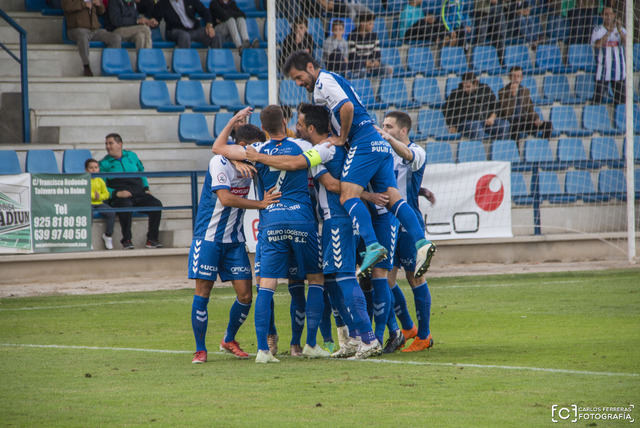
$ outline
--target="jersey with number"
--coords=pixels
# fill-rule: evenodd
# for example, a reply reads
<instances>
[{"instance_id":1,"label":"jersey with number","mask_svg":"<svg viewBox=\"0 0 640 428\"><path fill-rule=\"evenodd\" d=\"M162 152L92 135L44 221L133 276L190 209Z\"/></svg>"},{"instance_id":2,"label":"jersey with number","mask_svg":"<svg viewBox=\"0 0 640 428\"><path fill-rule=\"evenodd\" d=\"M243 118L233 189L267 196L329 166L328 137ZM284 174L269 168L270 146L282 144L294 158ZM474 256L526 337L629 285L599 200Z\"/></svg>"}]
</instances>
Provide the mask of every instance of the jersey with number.
<instances>
[{"instance_id":1,"label":"jersey with number","mask_svg":"<svg viewBox=\"0 0 640 428\"><path fill-rule=\"evenodd\" d=\"M335 135L340 135L341 124L340 113L340 108L347 102L351 102L354 107L353 118L347 141L351 147L382 139L373 126L374 122L363 105L358 94L349 82L343 77L335 73L324 70L320 70L315 86L313 94L313 100L314 104L325 106L330 112L332 130Z\"/></svg>"},{"instance_id":2,"label":"jersey with number","mask_svg":"<svg viewBox=\"0 0 640 428\"><path fill-rule=\"evenodd\" d=\"M250 190L251 178L242 178L231 162L221 155L216 155L210 161L198 208L194 230L193 238L224 243L232 243L245 242L243 225L244 209L223 206L216 193L219 189L228 189L233 195L246 198Z\"/></svg>"},{"instance_id":3,"label":"jersey with number","mask_svg":"<svg viewBox=\"0 0 640 428\"><path fill-rule=\"evenodd\" d=\"M282 171L260 163L256 163L257 174L256 181L256 188L261 200L266 192L271 189L282 193L279 203L272 204L261 211L260 224L261 229L271 225L316 223L308 187L309 173L307 169L295 171ZM252 146L256 151L270 155L287 155L296 156L312 148L312 144L302 139L290 138L285 138L281 140L270 140L266 142L254 143Z\"/></svg>"},{"instance_id":4,"label":"jersey with number","mask_svg":"<svg viewBox=\"0 0 640 428\"><path fill-rule=\"evenodd\" d=\"M426 161L426 154L424 149L411 141L408 146L411 151L413 156L411 160L406 160L399 156L395 151L393 152L394 160L394 169L399 191L401 196L412 208L415 212L422 227L424 228L424 224L423 217L420 211L418 197L425 169Z\"/></svg>"},{"instance_id":5,"label":"jersey with number","mask_svg":"<svg viewBox=\"0 0 640 428\"><path fill-rule=\"evenodd\" d=\"M313 147L320 155L322 163L316 166L311 169L312 175L314 179L316 188L319 208L323 219L326 220L333 218L349 218L349 215L340 202L340 195L328 190L320 183L319 179L323 174L328 173L338 181L340 178L346 153L344 147L332 145L328 143L322 143Z\"/></svg>"}]
</instances>

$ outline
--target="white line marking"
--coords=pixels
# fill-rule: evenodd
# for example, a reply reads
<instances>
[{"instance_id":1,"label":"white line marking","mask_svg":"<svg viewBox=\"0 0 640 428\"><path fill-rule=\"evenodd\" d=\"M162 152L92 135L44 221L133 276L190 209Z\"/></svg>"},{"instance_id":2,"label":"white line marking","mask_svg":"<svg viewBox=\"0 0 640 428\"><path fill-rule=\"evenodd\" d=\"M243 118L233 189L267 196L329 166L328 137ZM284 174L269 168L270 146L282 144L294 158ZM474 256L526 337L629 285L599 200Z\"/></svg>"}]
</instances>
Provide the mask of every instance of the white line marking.
<instances>
[{"instance_id":1,"label":"white line marking","mask_svg":"<svg viewBox=\"0 0 640 428\"><path fill-rule=\"evenodd\" d=\"M381 359L368 359L364 360L345 360L352 361L383 364L393 364L427 366L460 367L499 369L506 370L533 371L540 372L570 374L598 376L609 376L638 377L640 374L632 373L608 372L587 371L546 368L519 366L497 365L488 365L468 363L425 362ZM103 347L62 345L16 344L14 343L0 343L1 347L19 347L65 349L90 350L125 351L154 353L177 354L191 354L193 351L177 350L168 350L136 348ZM222 352L208 352L209 354L220 355L225 355L228 353Z\"/></svg>"},{"instance_id":2,"label":"white line marking","mask_svg":"<svg viewBox=\"0 0 640 428\"><path fill-rule=\"evenodd\" d=\"M454 285L442 285L434 286L433 288L451 289L454 288L473 288L506 287L545 285L572 284L577 283L581 283L588 282L585 280L557 281L535 282L527 282L518 280L518 283L488 284L476 284ZM433 286L428 286L431 288Z\"/></svg>"}]
</instances>

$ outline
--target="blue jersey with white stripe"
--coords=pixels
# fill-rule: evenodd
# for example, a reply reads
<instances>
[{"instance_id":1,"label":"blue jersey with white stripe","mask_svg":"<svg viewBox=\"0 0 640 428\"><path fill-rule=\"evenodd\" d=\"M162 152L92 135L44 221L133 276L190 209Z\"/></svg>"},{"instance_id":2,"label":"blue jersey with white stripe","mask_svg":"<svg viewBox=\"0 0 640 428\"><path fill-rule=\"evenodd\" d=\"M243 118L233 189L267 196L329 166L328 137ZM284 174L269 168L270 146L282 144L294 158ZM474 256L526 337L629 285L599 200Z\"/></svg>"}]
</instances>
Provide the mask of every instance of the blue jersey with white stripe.
<instances>
[{"instance_id":1,"label":"blue jersey with white stripe","mask_svg":"<svg viewBox=\"0 0 640 428\"><path fill-rule=\"evenodd\" d=\"M313 100L314 104L325 106L330 112L332 130L334 135L340 135L341 124L340 113L340 109L344 103L351 102L354 107L353 118L347 141L351 147L367 144L373 141L378 141L383 140L373 126L374 122L363 105L358 94L349 82L343 77L335 73L324 70L320 70L315 86L313 94Z\"/></svg>"},{"instance_id":2,"label":"blue jersey with white stripe","mask_svg":"<svg viewBox=\"0 0 640 428\"><path fill-rule=\"evenodd\" d=\"M339 146L334 146L328 143L322 143L315 146L315 149L319 152L323 163L311 169L316 186L318 202L323 219L326 220L333 218L349 218L349 215L340 202L340 195L327 190L320 182L319 179L323 174L328 173L337 180L340 180L343 164L346 157L346 148Z\"/></svg>"},{"instance_id":3,"label":"blue jersey with white stripe","mask_svg":"<svg viewBox=\"0 0 640 428\"><path fill-rule=\"evenodd\" d=\"M193 238L224 243L234 243L245 242L243 225L244 209L223 206L216 194L216 190L227 189L234 195L246 198L250 188L251 178L241 178L238 172L230 161L221 155L216 155L210 160L208 170L203 187L196 218Z\"/></svg>"},{"instance_id":4,"label":"blue jersey with white stripe","mask_svg":"<svg viewBox=\"0 0 640 428\"><path fill-rule=\"evenodd\" d=\"M425 150L411 141L408 146L414 157L409 161L404 159L398 155L395 151L393 152L394 160L394 170L396 177L399 191L401 196L412 208L415 212L422 227L424 228L424 220L419 208L419 204L418 197L426 165L426 157Z\"/></svg>"}]
</instances>

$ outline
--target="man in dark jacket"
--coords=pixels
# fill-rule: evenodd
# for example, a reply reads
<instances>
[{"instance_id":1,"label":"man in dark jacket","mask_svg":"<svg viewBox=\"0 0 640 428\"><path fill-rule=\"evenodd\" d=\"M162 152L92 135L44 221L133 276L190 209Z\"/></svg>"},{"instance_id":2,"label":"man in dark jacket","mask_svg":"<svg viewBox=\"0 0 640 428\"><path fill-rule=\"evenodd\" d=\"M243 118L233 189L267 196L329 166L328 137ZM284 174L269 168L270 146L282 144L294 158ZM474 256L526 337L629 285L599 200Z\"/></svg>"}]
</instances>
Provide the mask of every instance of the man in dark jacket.
<instances>
[{"instance_id":1,"label":"man in dark jacket","mask_svg":"<svg viewBox=\"0 0 640 428\"><path fill-rule=\"evenodd\" d=\"M212 0L209 7L216 33L223 43L230 39L239 50L243 49L251 46L246 23L245 14L236 4L235 0ZM254 48L258 47L258 40L254 40Z\"/></svg>"},{"instance_id":2,"label":"man in dark jacket","mask_svg":"<svg viewBox=\"0 0 640 428\"><path fill-rule=\"evenodd\" d=\"M110 0L107 7L107 13L106 28L121 36L121 40L134 42L137 49L152 47L151 34L150 28L158 26L157 20L153 18L149 19L140 15L137 8L137 4L141 0Z\"/></svg>"},{"instance_id":3,"label":"man in dark jacket","mask_svg":"<svg viewBox=\"0 0 640 428\"><path fill-rule=\"evenodd\" d=\"M106 182L110 195L109 204L113 207L153 206L162 207L161 201L151 195L148 182L146 177L127 177L125 178L108 178ZM108 154L100 161L100 172L138 172L145 171L142 163L134 152L123 149L122 137L118 134L114 133L105 136L105 146ZM158 240L161 211L148 211L149 217L147 239L145 246L149 248L158 248L162 246ZM121 243L125 249L133 249L131 230L132 212L119 212L118 215L121 227L122 235Z\"/></svg>"},{"instance_id":4,"label":"man in dark jacket","mask_svg":"<svg viewBox=\"0 0 640 428\"><path fill-rule=\"evenodd\" d=\"M194 41L199 42L210 48L221 48L221 43L219 37L217 37L209 10L198 0L159 0L155 7L155 18L159 21L164 19L166 24L165 35L167 40L176 42L177 48L190 48L191 42ZM200 24L200 18L206 22L204 28Z\"/></svg>"},{"instance_id":5,"label":"man in dark jacket","mask_svg":"<svg viewBox=\"0 0 640 428\"><path fill-rule=\"evenodd\" d=\"M479 83L475 75L471 72L463 73L462 80L457 89L453 90L447 99L443 111L449 129L451 133L459 132L467 138L480 140L485 138L502 139L507 138L509 130L509 124L506 120L497 118L498 106L496 97L488 85Z\"/></svg>"}]
</instances>

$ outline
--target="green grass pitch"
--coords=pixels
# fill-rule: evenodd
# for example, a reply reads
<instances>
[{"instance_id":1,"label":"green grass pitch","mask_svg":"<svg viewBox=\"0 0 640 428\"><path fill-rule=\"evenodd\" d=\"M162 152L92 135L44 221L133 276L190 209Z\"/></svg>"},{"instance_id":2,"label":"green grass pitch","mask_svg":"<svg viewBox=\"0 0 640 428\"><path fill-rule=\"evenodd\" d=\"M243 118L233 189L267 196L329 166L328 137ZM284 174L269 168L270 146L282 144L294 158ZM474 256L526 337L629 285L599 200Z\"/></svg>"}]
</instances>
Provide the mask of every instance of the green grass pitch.
<instances>
[{"instance_id":1,"label":"green grass pitch","mask_svg":"<svg viewBox=\"0 0 640 428\"><path fill-rule=\"evenodd\" d=\"M295 359L282 355L280 364L256 365L252 359L240 361L216 351L234 298L232 289L214 289L209 307L208 364L191 365L194 346L190 322L192 290L100 295L0 299L0 426L78 427L105 426L229 427L234 426L384 426L536 427L541 426L629 426L628 419L552 423L552 406L621 407L635 405L632 416L640 420L640 270L509 275L431 279L429 283L433 300L431 324L435 347L422 353L398 353L366 361ZM275 299L280 352L287 350L290 338L289 299L285 284L279 286ZM249 353L257 350L252 313L236 338ZM406 283L401 284L413 313L412 295Z\"/></svg>"}]
</instances>

